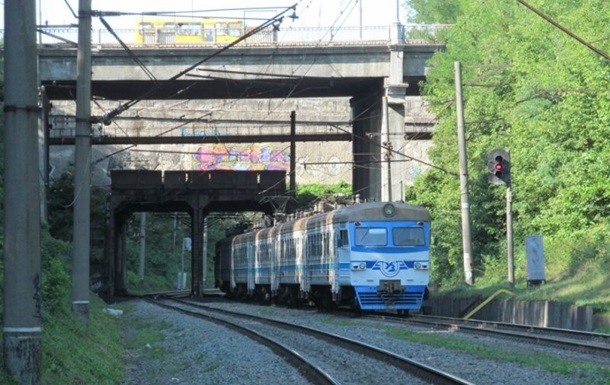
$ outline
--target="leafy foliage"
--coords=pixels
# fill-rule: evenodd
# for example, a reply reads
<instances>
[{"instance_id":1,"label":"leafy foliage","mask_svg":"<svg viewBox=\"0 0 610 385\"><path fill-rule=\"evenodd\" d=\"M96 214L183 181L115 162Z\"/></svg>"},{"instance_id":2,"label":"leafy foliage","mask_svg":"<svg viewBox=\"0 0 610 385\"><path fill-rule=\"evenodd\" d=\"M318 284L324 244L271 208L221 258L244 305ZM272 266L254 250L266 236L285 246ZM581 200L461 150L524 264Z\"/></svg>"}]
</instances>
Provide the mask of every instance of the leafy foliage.
<instances>
[{"instance_id":1,"label":"leafy foliage","mask_svg":"<svg viewBox=\"0 0 610 385\"><path fill-rule=\"evenodd\" d=\"M311 205L318 200L329 199L333 199L334 196L339 195L351 195L351 186L345 182L339 182L333 185L321 184L313 184L297 185L297 203L298 207L306 207Z\"/></svg>"},{"instance_id":2,"label":"leafy foliage","mask_svg":"<svg viewBox=\"0 0 610 385\"><path fill-rule=\"evenodd\" d=\"M517 2L493 2L482 0L460 0L455 25L446 32L447 48L432 57L426 83L422 85L426 98L439 119L434 138L435 147L428 153L436 166L455 172L458 158L455 114L455 99L454 62L462 63L464 114L466 120L473 248L475 255L475 269L480 275L505 253L505 187L487 185L486 155L494 148L504 148L511 152L515 245L521 245L527 234L542 234L550 242L570 242L577 237L587 241L590 259L610 257L606 249L593 246L607 244L610 185L610 170L607 166L610 156L610 92L607 87L610 63ZM461 278L461 250L459 182L455 176L432 169L418 180L410 193L414 200L429 207L433 216L437 243L434 249L436 278L442 284L459 282ZM588 41L600 41L595 45L604 52L610 50L610 43L604 39L610 32L605 15L610 11L609 3L595 0L584 3L541 1L535 5L570 30ZM411 5L417 8L434 1L412 1ZM549 265L564 255L551 255Z\"/></svg>"},{"instance_id":3,"label":"leafy foliage","mask_svg":"<svg viewBox=\"0 0 610 385\"><path fill-rule=\"evenodd\" d=\"M428 24L435 23L451 24L455 22L460 13L460 0L406 0L406 4L414 10L416 11L415 22L428 23Z\"/></svg>"},{"instance_id":4,"label":"leafy foliage","mask_svg":"<svg viewBox=\"0 0 610 385\"><path fill-rule=\"evenodd\" d=\"M52 183L49 189L48 209L49 215L49 231L51 235L57 239L69 242L73 242L73 219L74 181L73 172L69 169L62 174L59 178ZM104 189L97 187L92 187L91 193L90 210L90 236L91 246L90 251L91 259L91 263L96 263L105 261L104 249L105 245L106 213L106 201L108 194Z\"/></svg>"}]
</instances>

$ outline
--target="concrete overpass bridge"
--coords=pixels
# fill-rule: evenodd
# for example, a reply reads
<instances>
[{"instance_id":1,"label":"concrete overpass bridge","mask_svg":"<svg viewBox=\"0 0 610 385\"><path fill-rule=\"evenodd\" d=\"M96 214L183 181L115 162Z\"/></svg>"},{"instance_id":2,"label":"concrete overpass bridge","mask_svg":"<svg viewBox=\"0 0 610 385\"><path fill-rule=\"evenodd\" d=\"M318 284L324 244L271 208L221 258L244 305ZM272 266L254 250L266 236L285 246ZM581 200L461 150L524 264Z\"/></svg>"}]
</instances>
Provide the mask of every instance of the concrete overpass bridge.
<instances>
[{"instance_id":1,"label":"concrete overpass bridge","mask_svg":"<svg viewBox=\"0 0 610 385\"><path fill-rule=\"evenodd\" d=\"M183 45L169 44L111 44L101 39L95 43L92 55L92 144L102 147L125 145L126 151L134 151L133 146L218 142L281 142L291 144L291 190L294 185L293 147L296 141L351 142L353 190L366 200L399 200L403 197L406 175L407 144L415 136L429 138L430 132L409 132L404 127L409 118L404 101L420 96L418 82L425 80L426 62L435 51L443 48L442 44L407 39L414 34L399 23L391 26L370 31L334 30L326 39L298 40L299 36L311 36L311 31L295 34L295 39L264 41L245 41L226 50L214 44ZM203 222L210 211L261 210L270 213L274 207L261 204L261 192L287 196L291 191L285 191L286 172L234 173L219 171L191 171L187 168L169 169L159 166L138 171L106 169L111 177L110 231L108 245L109 289L115 293L126 292L126 261L125 252L127 219L135 212L157 211L186 212L191 216L192 254L192 292L198 294L203 290L205 257L202 252ZM305 109L299 114L309 116L310 121L278 130L264 117L257 118L258 130L240 129L232 131L226 127L238 125L251 118L231 117L229 122L215 121L208 110L199 111L199 115L208 116L216 131L213 136L179 135L157 123L142 122L138 106L145 105L151 110L163 110L163 118L180 127L183 118L173 105L185 100L202 104L207 101L248 100L276 100L280 102L293 99L322 101ZM39 49L39 71L43 92L43 113L47 143L56 148L74 143L77 50L65 35L61 44L40 44ZM337 98L349 101L348 116L336 121L329 117L326 101ZM62 106L67 121L59 125L53 115L58 113L58 105ZM113 132L107 129L114 125L120 129ZM339 128L329 133L328 126Z\"/></svg>"},{"instance_id":2,"label":"concrete overpass bridge","mask_svg":"<svg viewBox=\"0 0 610 385\"><path fill-rule=\"evenodd\" d=\"M311 132L309 125L298 128L296 132L284 131L271 138L264 126L257 134L240 132L222 139L234 141L253 141L261 134L261 139L288 142L295 139L320 141L351 140L353 157L352 185L364 199L381 200L400 200L403 196L406 172L403 160L410 158L403 151L415 134L429 139L430 132L405 132L405 97L420 95L418 83L425 79L426 62L434 52L443 48L443 44L408 39L414 33L401 24L393 24L369 39L355 31L336 31L329 40L253 42L245 41L225 50L215 45L168 45L126 44L126 48L101 41L94 45L92 56L92 93L94 100L92 124L101 127L129 115L135 105L151 100L193 100L272 99L349 98L348 130L330 133ZM72 103L76 93L76 49L65 41L60 44L44 44L39 47L40 79L47 97L54 103ZM161 133L143 124L136 135L94 135L93 144L184 143L185 137ZM75 138L72 130L61 131L54 128L49 140L50 145L71 144ZM104 110L97 107L104 101L111 107ZM326 119L311 111L320 124Z\"/></svg>"}]
</instances>

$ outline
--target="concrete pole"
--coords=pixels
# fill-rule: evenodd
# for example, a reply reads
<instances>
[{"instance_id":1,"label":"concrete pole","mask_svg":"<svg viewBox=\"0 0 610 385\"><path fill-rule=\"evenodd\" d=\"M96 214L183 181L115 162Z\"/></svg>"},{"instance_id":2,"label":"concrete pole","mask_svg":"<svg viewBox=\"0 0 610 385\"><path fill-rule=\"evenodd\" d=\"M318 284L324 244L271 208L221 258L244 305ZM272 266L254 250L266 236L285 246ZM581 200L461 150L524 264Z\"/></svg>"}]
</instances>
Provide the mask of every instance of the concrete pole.
<instances>
[{"instance_id":1,"label":"concrete pole","mask_svg":"<svg viewBox=\"0 0 610 385\"><path fill-rule=\"evenodd\" d=\"M72 309L75 313L84 323L88 323L89 313L90 226L90 195L91 139L91 108L90 104L91 96L91 0L79 0L79 29L77 59L77 93L76 116L74 203L73 255L72 288Z\"/></svg>"},{"instance_id":2,"label":"concrete pole","mask_svg":"<svg viewBox=\"0 0 610 385\"><path fill-rule=\"evenodd\" d=\"M465 134L465 125L463 111L462 86L461 75L461 67L460 62L455 62L454 64L456 95L456 102L459 156L460 189L462 216L463 248L463 259L465 278L465 282L471 286L474 282L472 263L472 254L471 235L469 206L468 183L467 160L467 156Z\"/></svg>"},{"instance_id":3,"label":"concrete pole","mask_svg":"<svg viewBox=\"0 0 610 385\"><path fill-rule=\"evenodd\" d=\"M40 207L38 129L38 104L35 0L9 0L4 2L5 20L4 51L5 95L4 108L4 299L3 346L4 367L7 373L20 384L37 385L41 384L41 331L40 220Z\"/></svg>"},{"instance_id":4,"label":"concrete pole","mask_svg":"<svg viewBox=\"0 0 610 385\"><path fill-rule=\"evenodd\" d=\"M144 282L145 264L146 237L146 212L142 212L140 219L140 253L139 270L139 274L140 282Z\"/></svg>"}]
</instances>

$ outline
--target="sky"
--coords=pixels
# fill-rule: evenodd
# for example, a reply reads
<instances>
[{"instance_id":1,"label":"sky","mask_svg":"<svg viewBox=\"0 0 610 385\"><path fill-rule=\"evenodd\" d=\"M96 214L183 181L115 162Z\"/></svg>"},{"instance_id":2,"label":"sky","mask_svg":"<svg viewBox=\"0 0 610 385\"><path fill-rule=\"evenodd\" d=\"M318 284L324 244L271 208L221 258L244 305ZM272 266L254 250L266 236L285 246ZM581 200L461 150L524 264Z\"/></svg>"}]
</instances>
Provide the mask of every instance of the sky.
<instances>
[{"instance_id":1,"label":"sky","mask_svg":"<svg viewBox=\"0 0 610 385\"><path fill-rule=\"evenodd\" d=\"M259 25L263 21L255 19L266 19L297 3L296 13L300 19L293 21L288 19L283 22L289 22L294 27L327 27L332 25L359 26L362 18L362 26L386 26L396 21L397 4L403 0L224 0L220 1L214 0L92 0L92 10L131 12L135 13L159 11L183 11L197 15L234 17L246 20L246 25ZM36 16L40 24L59 25L78 23L71 10L78 12L78 0L36 0ZM114 28L135 28L137 16L106 17ZM1 9L0 29L4 28L4 5ZM404 11L400 6L400 20L404 23L406 18ZM100 24L94 19L93 28L101 28ZM260 9L275 7L275 9Z\"/></svg>"}]
</instances>

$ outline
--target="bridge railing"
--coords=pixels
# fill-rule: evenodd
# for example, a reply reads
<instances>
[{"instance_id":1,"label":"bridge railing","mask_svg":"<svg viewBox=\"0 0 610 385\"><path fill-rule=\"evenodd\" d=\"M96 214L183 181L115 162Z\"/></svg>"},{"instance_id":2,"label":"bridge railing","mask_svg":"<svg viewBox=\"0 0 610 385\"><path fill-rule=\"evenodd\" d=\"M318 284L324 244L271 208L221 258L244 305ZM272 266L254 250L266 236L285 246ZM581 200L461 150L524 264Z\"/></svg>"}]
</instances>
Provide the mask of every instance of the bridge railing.
<instances>
[{"instance_id":1,"label":"bridge railing","mask_svg":"<svg viewBox=\"0 0 610 385\"><path fill-rule=\"evenodd\" d=\"M277 31L270 29L262 31L245 40L242 45L279 45L283 44L330 45L340 43L354 43L361 44L385 42L390 42L392 31L396 26L360 26L349 27L314 27L288 28ZM147 37L145 43L137 41L137 31L134 27L126 29L115 29L114 33L125 43L131 46L158 47L189 45L207 46L224 45L228 43L205 42L203 38L199 41L194 40L187 43L183 43L164 32L157 36ZM448 25L438 24L431 25L415 24L405 24L400 26L399 36L403 38L405 44L442 43L439 32L448 27ZM46 27L42 26L38 35L39 43L47 45L77 43L78 35L78 26L56 27ZM92 29L92 45L98 45L111 46L119 44L116 38L107 29ZM0 40L4 40L4 30L0 30Z\"/></svg>"}]
</instances>

